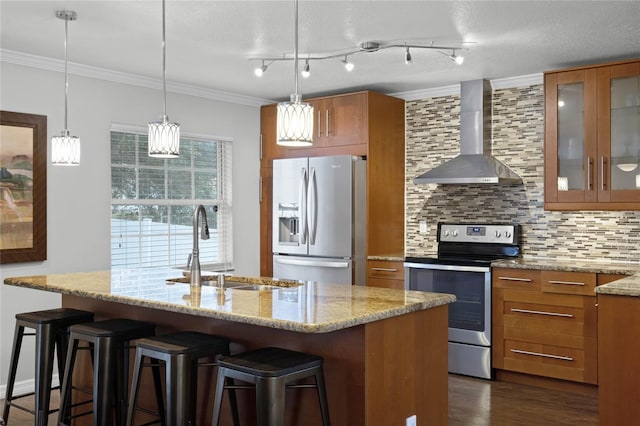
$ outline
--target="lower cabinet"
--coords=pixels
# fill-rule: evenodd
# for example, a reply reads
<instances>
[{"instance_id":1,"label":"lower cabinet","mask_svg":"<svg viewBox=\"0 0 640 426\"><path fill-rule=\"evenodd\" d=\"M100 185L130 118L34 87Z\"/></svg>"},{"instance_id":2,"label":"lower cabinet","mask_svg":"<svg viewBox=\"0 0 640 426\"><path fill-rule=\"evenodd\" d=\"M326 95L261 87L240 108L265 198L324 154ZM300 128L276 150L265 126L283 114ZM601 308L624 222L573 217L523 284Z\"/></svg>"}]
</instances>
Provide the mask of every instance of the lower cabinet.
<instances>
[{"instance_id":1,"label":"lower cabinet","mask_svg":"<svg viewBox=\"0 0 640 426\"><path fill-rule=\"evenodd\" d=\"M400 289L404 289L405 285L404 274L404 263L400 261L368 260L367 263L367 286L376 287Z\"/></svg>"},{"instance_id":2,"label":"lower cabinet","mask_svg":"<svg viewBox=\"0 0 640 426\"><path fill-rule=\"evenodd\" d=\"M495 268L493 274L493 366L498 369L597 385L597 309L594 288L597 281L597 273L586 273Z\"/></svg>"}]
</instances>

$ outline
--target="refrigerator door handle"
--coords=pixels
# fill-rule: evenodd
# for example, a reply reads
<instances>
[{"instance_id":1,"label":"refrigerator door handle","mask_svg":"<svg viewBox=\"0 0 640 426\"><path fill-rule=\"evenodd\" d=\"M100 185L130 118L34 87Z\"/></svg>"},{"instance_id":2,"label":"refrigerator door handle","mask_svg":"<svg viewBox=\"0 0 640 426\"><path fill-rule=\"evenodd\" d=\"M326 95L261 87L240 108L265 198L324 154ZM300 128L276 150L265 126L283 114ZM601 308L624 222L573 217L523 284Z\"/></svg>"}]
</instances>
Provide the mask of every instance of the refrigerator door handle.
<instances>
[{"instance_id":1,"label":"refrigerator door handle","mask_svg":"<svg viewBox=\"0 0 640 426\"><path fill-rule=\"evenodd\" d=\"M287 265L304 266L314 266L332 268L348 268L350 263L343 261L312 260L290 259L274 257L274 262Z\"/></svg>"},{"instance_id":2,"label":"refrigerator door handle","mask_svg":"<svg viewBox=\"0 0 640 426\"><path fill-rule=\"evenodd\" d=\"M307 243L307 223L308 209L307 205L308 201L307 196L307 169L303 168L300 182L299 187L299 195L300 217L302 222L299 230L298 231L300 235L300 243L304 245Z\"/></svg>"},{"instance_id":3,"label":"refrigerator door handle","mask_svg":"<svg viewBox=\"0 0 640 426\"><path fill-rule=\"evenodd\" d=\"M309 232L309 245L315 245L316 241L317 213L318 206L317 205L317 190L316 173L315 168L311 167L310 171L307 195L307 209Z\"/></svg>"}]
</instances>

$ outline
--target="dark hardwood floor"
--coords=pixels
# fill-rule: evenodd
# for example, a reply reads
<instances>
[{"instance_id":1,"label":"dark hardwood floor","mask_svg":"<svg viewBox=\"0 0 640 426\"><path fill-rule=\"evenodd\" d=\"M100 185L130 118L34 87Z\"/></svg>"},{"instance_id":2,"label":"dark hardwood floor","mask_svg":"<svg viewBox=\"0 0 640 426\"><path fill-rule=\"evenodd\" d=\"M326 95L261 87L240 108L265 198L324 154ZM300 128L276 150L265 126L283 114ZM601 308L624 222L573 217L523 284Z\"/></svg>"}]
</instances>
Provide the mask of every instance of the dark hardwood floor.
<instances>
[{"instance_id":1,"label":"dark hardwood floor","mask_svg":"<svg viewBox=\"0 0 640 426\"><path fill-rule=\"evenodd\" d=\"M544 426L581 426L598 425L598 404L597 397L593 396L550 390L530 386L477 379L454 375L449 375L449 426ZM12 408L9 426L33 426L33 416ZM51 414L49 424L53 425L57 419L57 415ZM55 391L52 400L52 406L58 402L58 395Z\"/></svg>"},{"instance_id":2,"label":"dark hardwood floor","mask_svg":"<svg viewBox=\"0 0 640 426\"><path fill-rule=\"evenodd\" d=\"M470 378L463 376L449 375L449 426L513 426L517 425L538 426L581 426L598 425L598 401L596 396L559 391L524 385Z\"/></svg>"}]
</instances>

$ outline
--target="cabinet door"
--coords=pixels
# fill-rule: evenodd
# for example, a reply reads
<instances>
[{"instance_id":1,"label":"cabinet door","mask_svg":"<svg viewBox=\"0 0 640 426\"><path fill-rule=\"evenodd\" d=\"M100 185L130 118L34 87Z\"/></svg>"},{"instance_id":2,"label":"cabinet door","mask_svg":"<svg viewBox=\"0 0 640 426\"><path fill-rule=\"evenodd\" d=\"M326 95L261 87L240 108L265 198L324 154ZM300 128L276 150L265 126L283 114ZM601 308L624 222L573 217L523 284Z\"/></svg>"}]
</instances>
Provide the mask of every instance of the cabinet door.
<instances>
[{"instance_id":1,"label":"cabinet door","mask_svg":"<svg viewBox=\"0 0 640 426\"><path fill-rule=\"evenodd\" d=\"M603 178L600 182L598 187L599 201L622 202L640 202L640 62L600 68L598 72L598 175Z\"/></svg>"},{"instance_id":2,"label":"cabinet door","mask_svg":"<svg viewBox=\"0 0 640 426\"><path fill-rule=\"evenodd\" d=\"M286 157L286 148L282 146L277 145L277 136L276 132L277 124L277 104L262 106L261 111L260 158L262 167L271 167L273 159Z\"/></svg>"},{"instance_id":3,"label":"cabinet door","mask_svg":"<svg viewBox=\"0 0 640 426\"><path fill-rule=\"evenodd\" d=\"M367 136L367 96L365 92L351 95L339 96L324 99L324 110L320 112L319 124L322 136L326 139L326 145L330 146L353 145L362 144ZM316 118L318 118L318 112L316 112Z\"/></svg>"},{"instance_id":4,"label":"cabinet door","mask_svg":"<svg viewBox=\"0 0 640 426\"><path fill-rule=\"evenodd\" d=\"M597 134L596 111L596 91L597 73L595 69L588 69L546 74L545 79L545 202L574 203L597 202L597 176L595 172L596 162L596 140Z\"/></svg>"}]
</instances>

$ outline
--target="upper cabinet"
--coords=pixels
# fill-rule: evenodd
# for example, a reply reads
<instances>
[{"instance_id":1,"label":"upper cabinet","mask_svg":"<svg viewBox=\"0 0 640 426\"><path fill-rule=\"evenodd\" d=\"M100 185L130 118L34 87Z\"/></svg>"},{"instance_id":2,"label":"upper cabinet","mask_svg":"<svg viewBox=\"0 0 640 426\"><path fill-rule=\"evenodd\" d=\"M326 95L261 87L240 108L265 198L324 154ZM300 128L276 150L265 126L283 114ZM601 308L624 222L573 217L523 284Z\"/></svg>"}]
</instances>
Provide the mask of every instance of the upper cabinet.
<instances>
[{"instance_id":1,"label":"upper cabinet","mask_svg":"<svg viewBox=\"0 0 640 426\"><path fill-rule=\"evenodd\" d=\"M353 145L362 144L367 134L367 93L357 93L350 95L343 95L317 99L309 102L314 106L315 119L314 122L314 145L321 146L332 146Z\"/></svg>"},{"instance_id":2,"label":"upper cabinet","mask_svg":"<svg viewBox=\"0 0 640 426\"><path fill-rule=\"evenodd\" d=\"M640 210L640 61L636 60L597 66L545 73L545 208L551 210Z\"/></svg>"}]
</instances>

